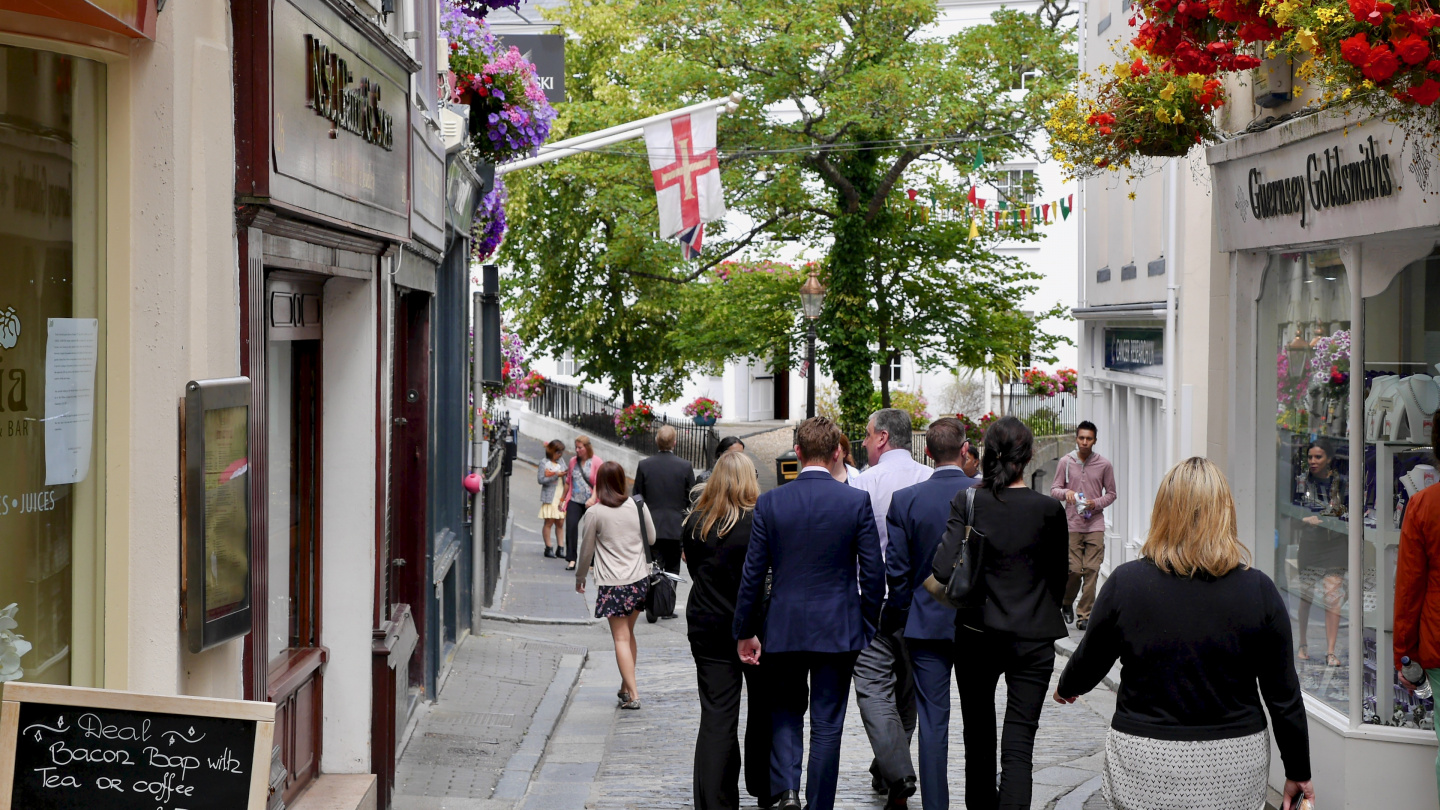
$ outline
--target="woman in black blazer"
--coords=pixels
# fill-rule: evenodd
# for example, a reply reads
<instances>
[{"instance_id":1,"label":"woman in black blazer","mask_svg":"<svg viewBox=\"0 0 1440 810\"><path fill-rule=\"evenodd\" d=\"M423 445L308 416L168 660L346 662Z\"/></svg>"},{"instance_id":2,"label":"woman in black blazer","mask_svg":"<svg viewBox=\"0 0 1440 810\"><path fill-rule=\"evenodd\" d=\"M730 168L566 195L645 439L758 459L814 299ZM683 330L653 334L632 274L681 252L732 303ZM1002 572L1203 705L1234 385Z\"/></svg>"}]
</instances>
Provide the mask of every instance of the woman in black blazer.
<instances>
[{"instance_id":1,"label":"woman in black blazer","mask_svg":"<svg viewBox=\"0 0 1440 810\"><path fill-rule=\"evenodd\" d=\"M957 612L956 645L956 676L963 720L966 768L965 805L970 810L1031 807L1033 745L1054 664L1054 640L1067 634L1060 607L1068 576L1068 528L1062 503L1026 487L1022 473L1033 454L1033 433L1015 417L1004 417L987 429L982 460L983 478L974 495L974 529L986 538L983 561L983 585L987 598L981 608ZM1006 680L1008 696L1000 748L1001 779L997 790L994 776L996 761L995 691L1002 674ZM965 533L967 492L961 491L952 502L945 543Z\"/></svg>"},{"instance_id":2,"label":"woman in black blazer","mask_svg":"<svg viewBox=\"0 0 1440 810\"><path fill-rule=\"evenodd\" d=\"M749 698L744 753L746 790L765 808L773 803L770 781L771 719L760 667L741 664L732 632L736 601L750 539L755 505L759 494L755 467L749 457L738 452L720 456L708 481L696 489L698 501L682 527L683 549L692 584L686 610L688 635L696 668L702 714L694 754L694 807L698 810L735 810L740 807L738 785L741 763L738 729L742 680Z\"/></svg>"}]
</instances>

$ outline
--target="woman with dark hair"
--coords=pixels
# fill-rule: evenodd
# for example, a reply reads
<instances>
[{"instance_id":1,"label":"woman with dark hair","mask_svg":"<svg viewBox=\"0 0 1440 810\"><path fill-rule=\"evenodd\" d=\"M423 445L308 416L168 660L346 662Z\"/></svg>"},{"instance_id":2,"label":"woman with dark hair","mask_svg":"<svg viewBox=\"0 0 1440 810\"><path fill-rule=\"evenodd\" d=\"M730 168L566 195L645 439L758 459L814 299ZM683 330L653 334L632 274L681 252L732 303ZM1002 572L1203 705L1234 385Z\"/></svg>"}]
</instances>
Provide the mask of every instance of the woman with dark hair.
<instances>
[{"instance_id":1,"label":"woman with dark hair","mask_svg":"<svg viewBox=\"0 0 1440 810\"><path fill-rule=\"evenodd\" d=\"M581 546L577 559L576 592L584 595L586 576L592 567L597 588L596 617L608 619L614 643L617 665L623 681L617 695L622 709L640 709L635 672L637 653L634 626L647 594L649 569L644 548L646 541L653 545L656 531L648 510L625 495L625 472L617 462L604 462L595 476L594 505L587 510L580 526Z\"/></svg>"},{"instance_id":2,"label":"woman with dark hair","mask_svg":"<svg viewBox=\"0 0 1440 810\"><path fill-rule=\"evenodd\" d=\"M744 453L746 444L737 436L726 436L721 439L717 445L715 452L715 460L718 464L720 459L731 453ZM711 470L704 470L696 476L696 484L705 484L712 475L713 466ZM698 498L698 492L692 492L692 501Z\"/></svg>"},{"instance_id":3,"label":"woman with dark hair","mask_svg":"<svg viewBox=\"0 0 1440 810\"><path fill-rule=\"evenodd\" d=\"M842 434L840 441L842 451L843 467L843 477L836 475L835 478L843 483L849 483L854 477L859 475L860 471L856 468L850 440Z\"/></svg>"},{"instance_id":4,"label":"woman with dark hair","mask_svg":"<svg viewBox=\"0 0 1440 810\"><path fill-rule=\"evenodd\" d=\"M971 527L984 538L981 588L986 596L983 607L957 612L955 646L957 660L967 659L971 664L955 667L963 721L966 768L965 803L968 808L1029 808L1031 803L1034 740L1054 665L1054 640L1067 634L1060 607L1068 576L1068 528L1062 503L1025 485L1024 471L1034 452L1031 429L1014 417L1002 417L987 429L982 458L983 480L974 491ZM1002 674L1007 683L1007 703L1000 743L1001 778L998 790L994 779L996 759L995 692ZM952 501L945 542L949 544L966 530L968 506L964 489Z\"/></svg>"},{"instance_id":5,"label":"woman with dark hair","mask_svg":"<svg viewBox=\"0 0 1440 810\"><path fill-rule=\"evenodd\" d=\"M1326 650L1325 663L1336 668L1342 663L1336 653L1342 606L1347 596L1348 536L1324 525L1321 516L1344 516L1348 481L1334 468L1332 451L1328 442L1317 440L1307 445L1305 474L1300 480L1297 494L1302 505L1317 513L1303 518L1296 533L1298 537L1299 601L1296 618L1298 627L1296 657L1303 661L1310 659L1307 640L1309 620L1317 589L1321 591L1325 616Z\"/></svg>"}]
</instances>

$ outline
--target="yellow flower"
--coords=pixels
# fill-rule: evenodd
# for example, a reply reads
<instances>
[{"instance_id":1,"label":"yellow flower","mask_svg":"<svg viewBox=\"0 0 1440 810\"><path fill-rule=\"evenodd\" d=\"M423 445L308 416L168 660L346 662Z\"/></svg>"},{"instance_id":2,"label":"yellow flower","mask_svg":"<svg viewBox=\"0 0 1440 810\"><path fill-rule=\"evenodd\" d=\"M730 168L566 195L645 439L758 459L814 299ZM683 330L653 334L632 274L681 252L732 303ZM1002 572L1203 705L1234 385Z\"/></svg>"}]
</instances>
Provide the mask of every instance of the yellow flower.
<instances>
[{"instance_id":1,"label":"yellow flower","mask_svg":"<svg viewBox=\"0 0 1440 810\"><path fill-rule=\"evenodd\" d=\"M1177 125L1183 124L1185 120L1182 112L1177 111L1173 117L1173 123Z\"/></svg>"},{"instance_id":2,"label":"yellow flower","mask_svg":"<svg viewBox=\"0 0 1440 810\"><path fill-rule=\"evenodd\" d=\"M1132 201L1136 199L1136 192L1132 191L1128 193L1128 199Z\"/></svg>"},{"instance_id":3,"label":"yellow flower","mask_svg":"<svg viewBox=\"0 0 1440 810\"><path fill-rule=\"evenodd\" d=\"M1113 66L1113 71L1116 76L1121 79L1126 79L1130 78L1131 73L1129 64L1120 63Z\"/></svg>"},{"instance_id":4,"label":"yellow flower","mask_svg":"<svg viewBox=\"0 0 1440 810\"><path fill-rule=\"evenodd\" d=\"M1170 101L1173 97L1176 91L1176 88L1173 82L1169 82L1158 94L1159 98L1165 101Z\"/></svg>"},{"instance_id":5,"label":"yellow flower","mask_svg":"<svg viewBox=\"0 0 1440 810\"><path fill-rule=\"evenodd\" d=\"M1172 121L1170 114L1162 107L1157 107L1155 115L1156 119L1163 123L1170 124Z\"/></svg>"},{"instance_id":6,"label":"yellow flower","mask_svg":"<svg viewBox=\"0 0 1440 810\"><path fill-rule=\"evenodd\" d=\"M1203 90L1205 79L1205 75L1198 73L1192 73L1187 76L1187 82L1191 90L1195 91L1199 91Z\"/></svg>"},{"instance_id":7,"label":"yellow flower","mask_svg":"<svg viewBox=\"0 0 1440 810\"><path fill-rule=\"evenodd\" d=\"M1295 40L1298 45L1307 51L1314 52L1318 47L1318 40L1313 32L1307 28L1303 28L1295 35Z\"/></svg>"}]
</instances>

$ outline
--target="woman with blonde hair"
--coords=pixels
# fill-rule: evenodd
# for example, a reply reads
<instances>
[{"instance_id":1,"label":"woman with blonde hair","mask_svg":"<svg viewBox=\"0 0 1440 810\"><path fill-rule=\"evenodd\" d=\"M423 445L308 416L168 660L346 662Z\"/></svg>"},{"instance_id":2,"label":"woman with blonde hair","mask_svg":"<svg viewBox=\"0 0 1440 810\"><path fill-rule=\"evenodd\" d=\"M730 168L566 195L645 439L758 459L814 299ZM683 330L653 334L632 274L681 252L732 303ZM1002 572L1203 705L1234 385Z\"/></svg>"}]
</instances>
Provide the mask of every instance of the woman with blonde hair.
<instances>
[{"instance_id":1,"label":"woman with blonde hair","mask_svg":"<svg viewBox=\"0 0 1440 810\"><path fill-rule=\"evenodd\" d=\"M1195 456L1170 469L1159 486L1142 558L1116 567L1097 598L1088 631L1060 678L1054 700L1067 704L1094 688L1118 658L1123 666L1116 707L1106 745L1103 791L1115 808L1253 810L1265 807L1270 755L1267 709L1285 771L1283 810L1301 807L1301 797L1313 803L1306 713L1292 656L1290 616L1276 586L1267 575L1248 566L1248 552L1238 539L1234 500L1221 470L1209 460Z\"/></svg>"},{"instance_id":2,"label":"woman with blonde hair","mask_svg":"<svg viewBox=\"0 0 1440 810\"><path fill-rule=\"evenodd\" d=\"M595 454L590 438L582 435L575 438L575 454L570 460L565 472L562 500L565 523L565 548L563 556L568 561L567 570L575 570L579 543L580 523L588 508L596 503L595 493L597 472L604 462Z\"/></svg>"},{"instance_id":3,"label":"woman with blonde hair","mask_svg":"<svg viewBox=\"0 0 1440 810\"><path fill-rule=\"evenodd\" d=\"M699 498L682 527L683 550L692 582L686 613L689 640L695 661L701 706L701 719L696 741L693 784L695 810L731 809L740 807L738 788L741 760L738 730L742 679L749 695L744 764L747 791L767 807L773 798L770 783L770 713L759 667L741 664L731 632L738 591L751 533L753 511L759 495L756 470L750 458L742 453L722 454L706 483L694 489Z\"/></svg>"}]
</instances>

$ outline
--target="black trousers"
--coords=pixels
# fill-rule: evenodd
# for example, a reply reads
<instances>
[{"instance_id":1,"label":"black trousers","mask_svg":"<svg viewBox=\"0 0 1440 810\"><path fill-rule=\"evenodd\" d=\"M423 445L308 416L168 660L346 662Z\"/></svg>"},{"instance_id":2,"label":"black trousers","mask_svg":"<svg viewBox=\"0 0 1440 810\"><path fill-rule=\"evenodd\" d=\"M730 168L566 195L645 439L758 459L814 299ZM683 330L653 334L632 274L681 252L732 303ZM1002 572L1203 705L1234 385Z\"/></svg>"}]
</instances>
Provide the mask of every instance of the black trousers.
<instances>
[{"instance_id":1,"label":"black trousers","mask_svg":"<svg viewBox=\"0 0 1440 810\"><path fill-rule=\"evenodd\" d=\"M1004 634L984 633L962 627L957 629L955 651L955 673L961 705L965 751L965 805L968 810L1027 810L1031 806L1033 749L1042 707L1046 698L1055 658L1053 641L1020 639ZM1001 781L997 792L994 781L996 754L995 690L1002 674L1006 681L1008 696L1000 742Z\"/></svg>"},{"instance_id":2,"label":"black trousers","mask_svg":"<svg viewBox=\"0 0 1440 810\"><path fill-rule=\"evenodd\" d=\"M656 559L665 571L676 574L680 573L682 550L682 543L681 539L657 538L653 544L653 548Z\"/></svg>"},{"instance_id":3,"label":"black trousers","mask_svg":"<svg viewBox=\"0 0 1440 810\"><path fill-rule=\"evenodd\" d=\"M738 731L742 679L748 700L743 762L747 793L767 804L771 796L770 781L771 711L763 667L743 665L738 658L735 641L727 634L690 636L690 644L696 666L701 712L694 756L693 792L695 810L735 810L740 807L738 784L742 762Z\"/></svg>"},{"instance_id":4,"label":"black trousers","mask_svg":"<svg viewBox=\"0 0 1440 810\"><path fill-rule=\"evenodd\" d=\"M571 500L567 503L565 511L565 559L574 563L577 559L580 542L579 533L579 523L587 508L583 503Z\"/></svg>"}]
</instances>

